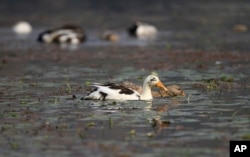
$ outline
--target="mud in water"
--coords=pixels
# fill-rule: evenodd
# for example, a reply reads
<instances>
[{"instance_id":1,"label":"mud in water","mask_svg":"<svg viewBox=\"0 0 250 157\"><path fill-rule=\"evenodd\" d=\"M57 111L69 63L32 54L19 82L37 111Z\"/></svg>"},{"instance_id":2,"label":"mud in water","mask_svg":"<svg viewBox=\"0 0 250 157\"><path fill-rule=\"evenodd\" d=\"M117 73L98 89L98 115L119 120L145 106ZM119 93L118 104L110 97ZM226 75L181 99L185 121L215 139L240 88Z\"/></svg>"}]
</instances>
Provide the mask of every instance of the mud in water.
<instances>
[{"instance_id":1,"label":"mud in water","mask_svg":"<svg viewBox=\"0 0 250 157\"><path fill-rule=\"evenodd\" d=\"M1 37L0 42L0 109L0 156L96 156L130 157L135 156L168 156L170 153L172 157L189 156L198 156L205 157L216 156L220 157L229 156L229 140L250 140L250 110L249 103L250 75L249 31L235 26L237 24L244 24L249 8L246 2L233 2L226 4L220 2L207 2L203 4L191 2L184 6L182 1L174 3L169 3L168 21L172 25L167 28L161 15L155 14L142 16L141 12L137 17L159 24L160 31L158 36L154 41L138 40L127 35L126 29L116 22L112 21L120 36L120 41L114 43L101 40L99 35L102 30L96 26L88 30L88 40L77 47L61 47L57 45L44 45L36 42L36 37L43 29L45 23L56 17L53 16L39 21L33 20L38 25L29 36L17 36L7 26L11 20L6 20L4 26L0 28ZM130 81L141 86L144 77L152 73L157 73L164 84L169 85L177 84L183 88L187 96L182 96L163 98L156 98L151 102L141 101L85 101L80 99L88 92L91 82L103 82L112 81L117 82ZM121 11L125 21L129 21L128 15L135 13L130 11L126 17L125 11ZM96 19L95 23L105 24L102 18ZM189 16L185 13L197 7L197 12L192 11ZM155 13L156 7L162 8L156 3L151 11ZM113 15L108 15L109 19L120 19ZM242 21L234 21L233 19L239 16ZM214 10L219 11L218 16L214 15ZM240 11L239 15L236 10Z\"/></svg>"}]
</instances>

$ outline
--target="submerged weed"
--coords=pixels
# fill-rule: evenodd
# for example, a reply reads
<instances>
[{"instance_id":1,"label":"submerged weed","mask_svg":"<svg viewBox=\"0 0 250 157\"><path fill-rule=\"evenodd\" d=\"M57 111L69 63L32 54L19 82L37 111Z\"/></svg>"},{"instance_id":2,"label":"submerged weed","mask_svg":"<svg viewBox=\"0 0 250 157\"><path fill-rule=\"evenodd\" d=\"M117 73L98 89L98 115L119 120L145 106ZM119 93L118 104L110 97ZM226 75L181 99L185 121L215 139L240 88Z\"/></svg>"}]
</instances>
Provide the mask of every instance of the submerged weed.
<instances>
[{"instance_id":1,"label":"submerged weed","mask_svg":"<svg viewBox=\"0 0 250 157\"><path fill-rule=\"evenodd\" d=\"M242 139L246 140L250 140L250 133L244 135L243 134Z\"/></svg>"},{"instance_id":2,"label":"submerged weed","mask_svg":"<svg viewBox=\"0 0 250 157\"><path fill-rule=\"evenodd\" d=\"M136 132L133 128L131 131L130 129L129 135L131 136L135 136L136 134Z\"/></svg>"},{"instance_id":3,"label":"submerged weed","mask_svg":"<svg viewBox=\"0 0 250 157\"><path fill-rule=\"evenodd\" d=\"M3 132L7 131L7 130L11 129L11 127L7 125L5 125L1 127L0 131Z\"/></svg>"},{"instance_id":4,"label":"submerged weed","mask_svg":"<svg viewBox=\"0 0 250 157\"><path fill-rule=\"evenodd\" d=\"M54 104L58 104L58 99L59 98L55 97L54 102Z\"/></svg>"},{"instance_id":5,"label":"submerged weed","mask_svg":"<svg viewBox=\"0 0 250 157\"><path fill-rule=\"evenodd\" d=\"M151 138L155 136L155 134L151 132L150 132L146 134L146 136Z\"/></svg>"},{"instance_id":6,"label":"submerged weed","mask_svg":"<svg viewBox=\"0 0 250 157\"><path fill-rule=\"evenodd\" d=\"M69 83L67 82L66 81L66 86L67 86L65 90L69 93L73 92L72 91L72 89Z\"/></svg>"},{"instance_id":7,"label":"submerged weed","mask_svg":"<svg viewBox=\"0 0 250 157\"><path fill-rule=\"evenodd\" d=\"M87 122L87 127L92 127L96 125L94 122L89 122L88 124Z\"/></svg>"},{"instance_id":8,"label":"submerged weed","mask_svg":"<svg viewBox=\"0 0 250 157\"><path fill-rule=\"evenodd\" d=\"M86 81L85 84L87 86L91 85L91 82L90 81Z\"/></svg>"},{"instance_id":9,"label":"submerged weed","mask_svg":"<svg viewBox=\"0 0 250 157\"><path fill-rule=\"evenodd\" d=\"M169 50L173 47L172 46L170 43L166 43L166 49Z\"/></svg>"},{"instance_id":10,"label":"submerged weed","mask_svg":"<svg viewBox=\"0 0 250 157\"><path fill-rule=\"evenodd\" d=\"M108 121L109 125L110 130L113 126L113 121L110 116Z\"/></svg>"},{"instance_id":11,"label":"submerged weed","mask_svg":"<svg viewBox=\"0 0 250 157\"><path fill-rule=\"evenodd\" d=\"M35 87L36 85L37 87L37 83L35 82L31 82L30 85L31 86Z\"/></svg>"},{"instance_id":12,"label":"submerged weed","mask_svg":"<svg viewBox=\"0 0 250 157\"><path fill-rule=\"evenodd\" d=\"M17 150L20 148L20 145L16 143L11 142L10 145L12 149Z\"/></svg>"},{"instance_id":13,"label":"submerged weed","mask_svg":"<svg viewBox=\"0 0 250 157\"><path fill-rule=\"evenodd\" d=\"M57 125L56 128L57 129L61 130L66 129L70 128L69 127L68 124L64 123L63 124Z\"/></svg>"},{"instance_id":14,"label":"submerged weed","mask_svg":"<svg viewBox=\"0 0 250 157\"><path fill-rule=\"evenodd\" d=\"M220 78L220 81L227 82L234 82L234 78L233 77L229 77L223 76Z\"/></svg>"},{"instance_id":15,"label":"submerged weed","mask_svg":"<svg viewBox=\"0 0 250 157\"><path fill-rule=\"evenodd\" d=\"M13 112L9 112L8 115L10 117L18 117L18 116L17 112L11 111Z\"/></svg>"},{"instance_id":16,"label":"submerged weed","mask_svg":"<svg viewBox=\"0 0 250 157\"><path fill-rule=\"evenodd\" d=\"M206 88L209 90L215 90L219 89L219 85L217 81L216 80L212 80L208 82Z\"/></svg>"},{"instance_id":17,"label":"submerged weed","mask_svg":"<svg viewBox=\"0 0 250 157\"><path fill-rule=\"evenodd\" d=\"M28 102L24 100L20 100L20 104L22 105L26 105L27 103Z\"/></svg>"},{"instance_id":18,"label":"submerged weed","mask_svg":"<svg viewBox=\"0 0 250 157\"><path fill-rule=\"evenodd\" d=\"M223 86L224 84L224 87L226 83L231 83L235 80L234 79L233 77L221 76L223 77L217 78L203 79L202 81L206 83L206 89L210 91L213 90L221 90L221 89Z\"/></svg>"},{"instance_id":19,"label":"submerged weed","mask_svg":"<svg viewBox=\"0 0 250 157\"><path fill-rule=\"evenodd\" d=\"M4 114L2 113L0 113L0 118L4 118Z\"/></svg>"},{"instance_id":20,"label":"submerged weed","mask_svg":"<svg viewBox=\"0 0 250 157\"><path fill-rule=\"evenodd\" d=\"M79 132L78 135L80 138L81 139L85 139L86 137L86 136L83 132Z\"/></svg>"}]
</instances>

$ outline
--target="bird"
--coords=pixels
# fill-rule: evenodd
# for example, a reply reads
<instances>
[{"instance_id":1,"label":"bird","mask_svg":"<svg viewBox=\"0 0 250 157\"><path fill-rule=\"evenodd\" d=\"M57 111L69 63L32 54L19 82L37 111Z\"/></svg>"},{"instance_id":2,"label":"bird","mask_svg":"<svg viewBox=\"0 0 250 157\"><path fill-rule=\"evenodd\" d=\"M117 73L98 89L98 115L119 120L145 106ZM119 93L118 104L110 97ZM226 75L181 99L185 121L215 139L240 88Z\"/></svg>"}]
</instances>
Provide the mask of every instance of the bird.
<instances>
[{"instance_id":1,"label":"bird","mask_svg":"<svg viewBox=\"0 0 250 157\"><path fill-rule=\"evenodd\" d=\"M100 84L102 83L95 83L91 85L95 87L93 90L84 97L81 99L86 100L122 100L120 101L127 100L151 100L153 99L151 91L151 88L155 86L162 89L167 92L168 92L168 90L163 84L160 80L158 76L152 75L150 75L146 77L143 83L142 90L142 92L140 93L135 90L126 87L120 84L113 83L107 82L109 83Z\"/></svg>"},{"instance_id":2,"label":"bird","mask_svg":"<svg viewBox=\"0 0 250 157\"><path fill-rule=\"evenodd\" d=\"M26 35L32 32L32 27L28 22L24 21L20 21L16 23L13 27L13 31L17 34L22 35Z\"/></svg>"},{"instance_id":3,"label":"bird","mask_svg":"<svg viewBox=\"0 0 250 157\"><path fill-rule=\"evenodd\" d=\"M156 98L161 97L167 97L182 96L186 96L186 94L180 86L176 85L169 85L165 87L168 89L168 92L167 92L163 90L156 91L152 91L152 96ZM139 86L134 84L134 83L127 81L125 81L120 84L124 86L125 87L130 88L138 92L138 93L142 93L142 88Z\"/></svg>"},{"instance_id":4,"label":"bird","mask_svg":"<svg viewBox=\"0 0 250 157\"><path fill-rule=\"evenodd\" d=\"M164 92L166 91L160 90L157 92L155 92L153 93L154 97L167 97L182 96L187 96L187 95L180 86L176 85L170 85L165 87L169 88L168 89L169 91L168 93Z\"/></svg>"},{"instance_id":5,"label":"bird","mask_svg":"<svg viewBox=\"0 0 250 157\"><path fill-rule=\"evenodd\" d=\"M38 37L37 41L45 43L49 43L64 44L79 44L86 40L86 36L85 31L80 27L75 25L71 25L67 24L69 25L64 25L60 27L52 29L49 29L40 33Z\"/></svg>"},{"instance_id":6,"label":"bird","mask_svg":"<svg viewBox=\"0 0 250 157\"><path fill-rule=\"evenodd\" d=\"M116 42L120 40L120 38L117 32L108 30L103 32L101 37L102 39L107 41Z\"/></svg>"},{"instance_id":7,"label":"bird","mask_svg":"<svg viewBox=\"0 0 250 157\"><path fill-rule=\"evenodd\" d=\"M128 32L131 36L136 37L140 39L146 39L155 38L158 32L157 28L154 26L153 25L141 22L137 21L139 22L135 22L128 28Z\"/></svg>"}]
</instances>

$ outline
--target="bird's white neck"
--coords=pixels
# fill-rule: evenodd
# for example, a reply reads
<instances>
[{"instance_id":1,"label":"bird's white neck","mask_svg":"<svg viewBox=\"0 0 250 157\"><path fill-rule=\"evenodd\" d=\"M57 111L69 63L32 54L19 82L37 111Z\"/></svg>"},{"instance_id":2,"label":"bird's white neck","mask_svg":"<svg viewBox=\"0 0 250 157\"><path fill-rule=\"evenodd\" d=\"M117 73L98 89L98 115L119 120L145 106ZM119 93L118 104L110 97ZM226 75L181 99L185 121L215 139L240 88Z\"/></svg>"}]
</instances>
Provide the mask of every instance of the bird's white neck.
<instances>
[{"instance_id":1,"label":"bird's white neck","mask_svg":"<svg viewBox=\"0 0 250 157\"><path fill-rule=\"evenodd\" d=\"M151 100L153 97L152 98L151 87L145 82L144 81L143 86L141 97L142 100Z\"/></svg>"}]
</instances>

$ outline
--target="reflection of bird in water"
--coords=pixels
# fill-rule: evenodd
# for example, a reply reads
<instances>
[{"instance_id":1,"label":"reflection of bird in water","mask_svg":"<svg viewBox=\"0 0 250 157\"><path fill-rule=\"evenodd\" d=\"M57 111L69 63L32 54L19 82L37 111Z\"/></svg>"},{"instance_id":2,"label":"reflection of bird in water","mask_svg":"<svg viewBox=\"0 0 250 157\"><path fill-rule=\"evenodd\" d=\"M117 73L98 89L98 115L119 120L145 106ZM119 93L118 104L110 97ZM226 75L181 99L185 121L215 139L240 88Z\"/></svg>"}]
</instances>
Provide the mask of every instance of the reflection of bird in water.
<instances>
[{"instance_id":1,"label":"reflection of bird in water","mask_svg":"<svg viewBox=\"0 0 250 157\"><path fill-rule=\"evenodd\" d=\"M103 32L102 36L101 36L103 40L109 41L116 42L120 40L119 34L117 32L111 31L108 30L108 31Z\"/></svg>"},{"instance_id":2,"label":"reflection of bird in water","mask_svg":"<svg viewBox=\"0 0 250 157\"><path fill-rule=\"evenodd\" d=\"M155 38L158 32L157 28L154 26L146 23L140 22L136 22L134 23L129 27L128 31L131 36L136 37L140 39L151 39Z\"/></svg>"},{"instance_id":3,"label":"reflection of bird in water","mask_svg":"<svg viewBox=\"0 0 250 157\"><path fill-rule=\"evenodd\" d=\"M160 117L154 117L152 120L152 127L156 127L161 128L170 126L170 121L165 120L167 121L162 121Z\"/></svg>"},{"instance_id":4,"label":"reflection of bird in water","mask_svg":"<svg viewBox=\"0 0 250 157\"><path fill-rule=\"evenodd\" d=\"M163 90L159 90L158 92L154 91L152 93L153 97L164 97L179 96L186 96L186 93L182 90L180 86L176 85L168 85L170 86L166 86L168 90L167 92ZM142 92L142 88L141 87L134 84L130 82L126 81L127 82L123 82L122 85L128 88L130 88L134 90L135 90L140 93Z\"/></svg>"},{"instance_id":5,"label":"reflection of bird in water","mask_svg":"<svg viewBox=\"0 0 250 157\"><path fill-rule=\"evenodd\" d=\"M154 75L150 75L148 76L147 76L143 83L142 90L141 94L140 92L139 94L137 91L119 84L112 83L108 83L102 84L96 83L92 85L92 86L96 87L88 94L83 99L87 100L91 99L104 100L108 99L115 100L151 100L153 99L151 91L151 87L153 87L155 86L164 90L168 93L168 89L163 85L158 77Z\"/></svg>"},{"instance_id":6,"label":"reflection of bird in water","mask_svg":"<svg viewBox=\"0 0 250 157\"><path fill-rule=\"evenodd\" d=\"M163 120L162 121L161 116L155 116L149 119L151 124L152 128L154 128L156 132L156 134L160 133L162 129L169 127L171 124L172 123L168 120Z\"/></svg>"},{"instance_id":7,"label":"reflection of bird in water","mask_svg":"<svg viewBox=\"0 0 250 157\"><path fill-rule=\"evenodd\" d=\"M28 22L24 21L21 21L17 23L13 26L13 31L18 34L21 35L26 35L32 32L32 27Z\"/></svg>"},{"instance_id":8,"label":"reflection of bird in water","mask_svg":"<svg viewBox=\"0 0 250 157\"><path fill-rule=\"evenodd\" d=\"M155 106L153 109L154 110L158 113L163 113L171 109L171 108L175 108L183 104L183 102L178 99L171 99L171 101L166 104L163 104Z\"/></svg>"},{"instance_id":9,"label":"reflection of bird in water","mask_svg":"<svg viewBox=\"0 0 250 157\"><path fill-rule=\"evenodd\" d=\"M36 39L40 42L47 43L67 44L75 44L73 45L79 44L84 41L85 41L86 37L86 35L84 31L81 27L73 25L64 25L64 26L52 29L47 30L39 34L38 39Z\"/></svg>"},{"instance_id":10,"label":"reflection of bird in water","mask_svg":"<svg viewBox=\"0 0 250 157\"><path fill-rule=\"evenodd\" d=\"M160 105L156 106L154 110L159 113L162 113L168 111L170 108L170 106L166 104L162 105Z\"/></svg>"}]
</instances>

